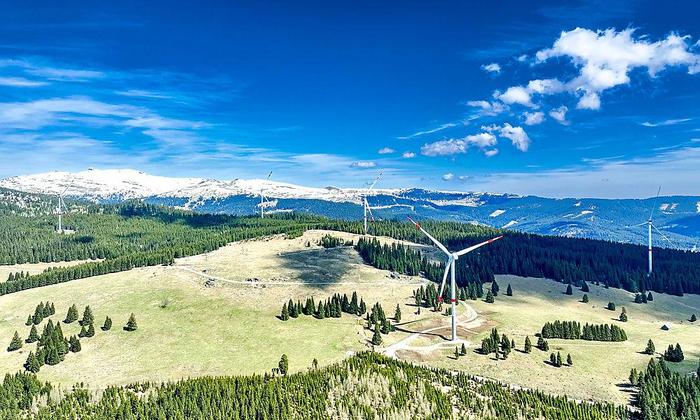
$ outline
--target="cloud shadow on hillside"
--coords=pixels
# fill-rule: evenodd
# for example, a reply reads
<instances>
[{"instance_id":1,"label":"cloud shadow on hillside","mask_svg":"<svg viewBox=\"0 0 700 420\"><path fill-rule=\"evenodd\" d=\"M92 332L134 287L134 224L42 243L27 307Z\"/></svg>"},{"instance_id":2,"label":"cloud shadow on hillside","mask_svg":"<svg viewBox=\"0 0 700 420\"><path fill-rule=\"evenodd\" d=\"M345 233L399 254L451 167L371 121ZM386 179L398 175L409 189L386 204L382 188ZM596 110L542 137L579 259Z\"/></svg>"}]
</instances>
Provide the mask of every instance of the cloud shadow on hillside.
<instances>
[{"instance_id":1,"label":"cloud shadow on hillside","mask_svg":"<svg viewBox=\"0 0 700 420\"><path fill-rule=\"evenodd\" d=\"M360 262L360 258L354 250L350 247L336 247L338 248L320 249L311 249L299 251L283 253L279 255L282 267L287 270L290 270L296 273L292 281L301 281L312 287L324 288L333 284L341 281L346 274L350 271L353 264Z\"/></svg>"}]
</instances>

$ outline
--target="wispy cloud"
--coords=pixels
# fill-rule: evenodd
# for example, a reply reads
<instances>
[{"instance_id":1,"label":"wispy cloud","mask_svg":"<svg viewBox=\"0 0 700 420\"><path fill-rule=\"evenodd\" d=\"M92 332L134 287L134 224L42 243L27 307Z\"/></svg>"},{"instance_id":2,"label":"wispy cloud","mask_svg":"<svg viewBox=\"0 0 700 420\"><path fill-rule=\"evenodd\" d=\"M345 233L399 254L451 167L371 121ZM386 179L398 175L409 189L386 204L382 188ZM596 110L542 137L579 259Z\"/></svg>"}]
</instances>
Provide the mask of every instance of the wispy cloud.
<instances>
[{"instance_id":1,"label":"wispy cloud","mask_svg":"<svg viewBox=\"0 0 700 420\"><path fill-rule=\"evenodd\" d=\"M641 123L642 126L649 127L670 126L690 121L693 119L689 118L682 118L680 119L669 119L661 121L655 122L651 122L649 121Z\"/></svg>"},{"instance_id":2,"label":"wispy cloud","mask_svg":"<svg viewBox=\"0 0 700 420\"><path fill-rule=\"evenodd\" d=\"M48 82L41 81L31 80L21 77L0 77L0 86L17 87L37 87L44 86L48 84Z\"/></svg>"},{"instance_id":3,"label":"wispy cloud","mask_svg":"<svg viewBox=\"0 0 700 420\"><path fill-rule=\"evenodd\" d=\"M378 150L378 154L391 154L395 153L395 150L391 148L387 147L384 147Z\"/></svg>"},{"instance_id":4,"label":"wispy cloud","mask_svg":"<svg viewBox=\"0 0 700 420\"><path fill-rule=\"evenodd\" d=\"M355 161L350 164L350 167L355 168L373 168L377 166L377 164L373 161Z\"/></svg>"},{"instance_id":5,"label":"wispy cloud","mask_svg":"<svg viewBox=\"0 0 700 420\"><path fill-rule=\"evenodd\" d=\"M464 125L464 122L457 123L455 122L451 122L449 123L445 123L438 126L434 128L422 131L419 131L409 135L397 137L398 139L405 140L425 135L431 134L451 128L460 125Z\"/></svg>"}]
</instances>

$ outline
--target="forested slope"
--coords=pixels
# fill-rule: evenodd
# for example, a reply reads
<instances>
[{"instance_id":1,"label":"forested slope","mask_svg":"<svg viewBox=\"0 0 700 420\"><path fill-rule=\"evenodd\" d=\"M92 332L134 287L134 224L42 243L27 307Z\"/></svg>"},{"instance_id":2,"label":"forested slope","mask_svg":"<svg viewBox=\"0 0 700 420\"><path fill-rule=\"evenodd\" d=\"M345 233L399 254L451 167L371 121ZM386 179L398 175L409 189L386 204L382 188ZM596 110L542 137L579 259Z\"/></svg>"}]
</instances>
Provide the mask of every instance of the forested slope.
<instances>
[{"instance_id":1,"label":"forested slope","mask_svg":"<svg viewBox=\"0 0 700 420\"><path fill-rule=\"evenodd\" d=\"M60 400L44 406L35 414L26 409L41 395L48 393L49 388L29 373L6 377L0 389L0 415L6 419L25 418L48 419L82 418L99 419L173 418L194 419L279 419L353 418L362 419L387 418L452 419L454 414L464 418L494 418L603 419L627 418L629 413L624 408L605 403L576 402L564 397L557 397L531 390L516 390L494 382L476 380L465 374L417 366L388 358L372 352L365 352L334 365L289 375L274 376L205 377L164 384L136 384L125 387L111 387L96 399L89 391L79 388Z\"/></svg>"}]
</instances>

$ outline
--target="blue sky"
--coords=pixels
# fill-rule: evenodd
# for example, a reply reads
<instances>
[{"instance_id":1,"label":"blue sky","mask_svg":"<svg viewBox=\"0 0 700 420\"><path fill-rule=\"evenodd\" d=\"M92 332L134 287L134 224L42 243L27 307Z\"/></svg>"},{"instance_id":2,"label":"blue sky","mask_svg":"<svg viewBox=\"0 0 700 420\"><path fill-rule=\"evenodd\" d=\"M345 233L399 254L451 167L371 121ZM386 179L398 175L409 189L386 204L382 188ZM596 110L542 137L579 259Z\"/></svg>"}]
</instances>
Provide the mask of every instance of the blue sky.
<instances>
[{"instance_id":1,"label":"blue sky","mask_svg":"<svg viewBox=\"0 0 700 420\"><path fill-rule=\"evenodd\" d=\"M673 7L649 1L572 2L565 7L558 2L361 2L210 2L176 6L170 2L75 2L58 5L52 2L2 2L0 36L0 177L54 170L82 170L90 167L139 169L159 175L234 178L264 177L271 169L275 180L318 186L361 186L384 170L383 186L505 192L551 196L638 197L653 195L661 183L665 194L700 194L700 6L695 2L674 2Z\"/></svg>"}]
</instances>

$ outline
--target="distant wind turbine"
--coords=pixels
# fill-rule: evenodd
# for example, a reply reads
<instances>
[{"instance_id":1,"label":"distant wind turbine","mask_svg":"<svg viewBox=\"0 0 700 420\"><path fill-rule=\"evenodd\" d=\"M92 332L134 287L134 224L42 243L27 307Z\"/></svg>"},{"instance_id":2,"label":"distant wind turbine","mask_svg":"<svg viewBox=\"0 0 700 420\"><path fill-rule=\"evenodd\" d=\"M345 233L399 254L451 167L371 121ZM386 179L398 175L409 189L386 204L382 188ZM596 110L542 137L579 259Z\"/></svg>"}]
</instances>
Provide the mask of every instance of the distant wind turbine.
<instances>
[{"instance_id":1,"label":"distant wind turbine","mask_svg":"<svg viewBox=\"0 0 700 420\"><path fill-rule=\"evenodd\" d=\"M451 273L451 333L451 341L457 341L457 322L456 299L455 263L458 258L483 246L494 242L502 238L502 235L488 240L464 249L460 251L452 253L442 244L421 227L422 226L409 217L408 219L423 233L441 250L448 256L448 260L446 266L437 300L442 303L442 297L448 273Z\"/></svg>"},{"instance_id":2,"label":"distant wind turbine","mask_svg":"<svg viewBox=\"0 0 700 420\"><path fill-rule=\"evenodd\" d=\"M58 203L57 207L56 212L58 216L58 233L62 234L63 232L62 219L63 213L66 207L64 200L65 195L68 190L72 184L69 184L63 191L57 195Z\"/></svg>"},{"instance_id":3,"label":"distant wind turbine","mask_svg":"<svg viewBox=\"0 0 700 420\"><path fill-rule=\"evenodd\" d=\"M366 235L368 232L368 214L373 222L375 221L374 217L371 210L372 210L367 200L367 196L369 195L371 191L383 175L381 171L374 181L367 189L362 196L364 215L364 234Z\"/></svg>"},{"instance_id":4,"label":"distant wind turbine","mask_svg":"<svg viewBox=\"0 0 700 420\"><path fill-rule=\"evenodd\" d=\"M268 207L272 207L277 203L268 200L264 193L265 184L263 182L263 185L261 185L260 196L260 202L258 205L260 208L260 217L264 219L265 212L265 208ZM272 171L270 171L265 181L269 181L271 177L272 173Z\"/></svg>"},{"instance_id":5,"label":"distant wind turbine","mask_svg":"<svg viewBox=\"0 0 700 420\"><path fill-rule=\"evenodd\" d=\"M650 214L648 221L632 226L637 227L647 225L648 229L648 275L652 275L653 271L652 229L654 230L670 244L673 245L672 241L665 235L654 225L653 220L653 216L660 193L662 187L659 187L656 198L654 199Z\"/></svg>"}]
</instances>

